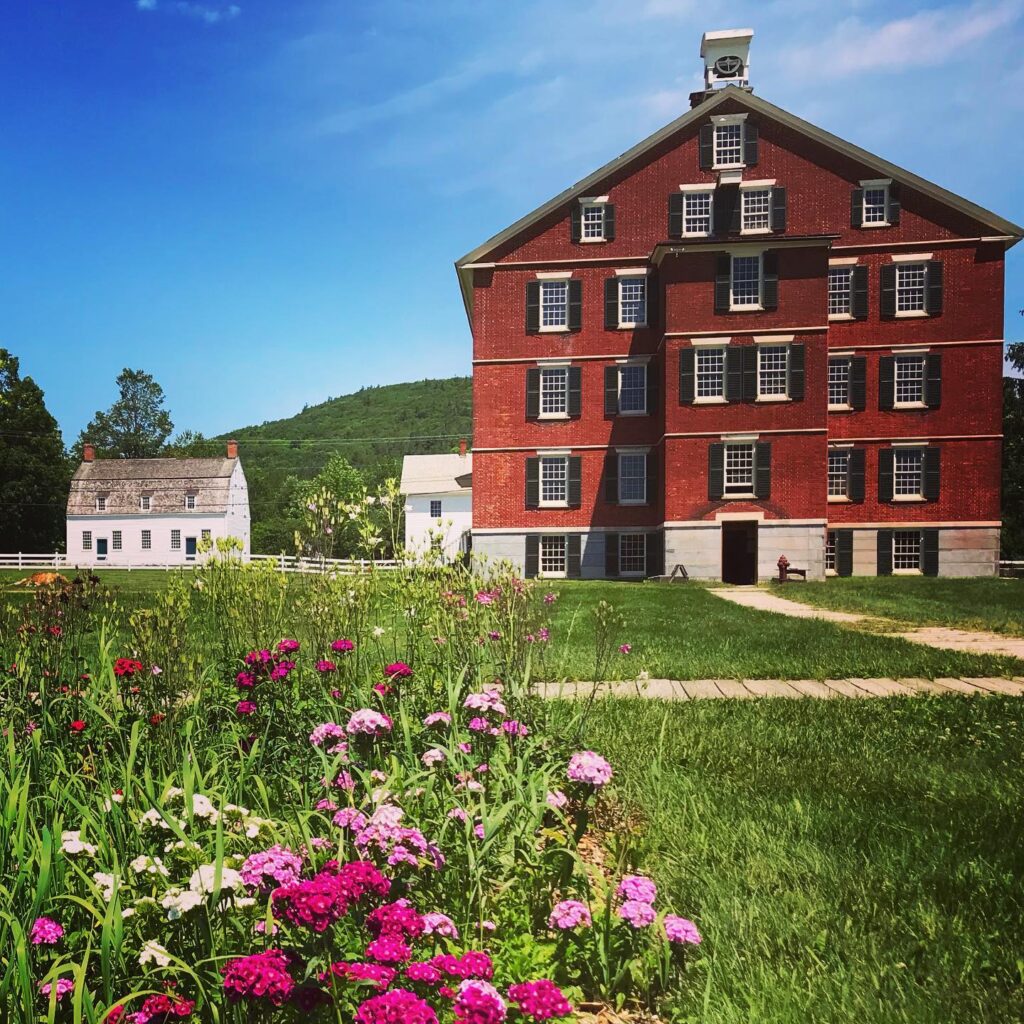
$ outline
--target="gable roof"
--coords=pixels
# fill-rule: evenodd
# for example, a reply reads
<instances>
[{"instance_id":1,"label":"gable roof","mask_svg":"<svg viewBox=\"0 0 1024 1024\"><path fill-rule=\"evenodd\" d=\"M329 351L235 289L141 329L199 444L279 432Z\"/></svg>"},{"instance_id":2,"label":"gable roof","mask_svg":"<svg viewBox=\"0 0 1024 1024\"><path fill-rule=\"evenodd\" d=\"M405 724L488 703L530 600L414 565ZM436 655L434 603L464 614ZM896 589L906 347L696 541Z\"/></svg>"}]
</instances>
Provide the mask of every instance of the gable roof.
<instances>
[{"instance_id":1,"label":"gable roof","mask_svg":"<svg viewBox=\"0 0 1024 1024\"><path fill-rule=\"evenodd\" d=\"M677 132L706 117L725 101L733 100L849 158L876 168L882 176L889 177L989 227L1012 245L1024 237L1024 228L938 185L804 120L742 88L726 86L622 154L518 220L457 260L455 264L467 313L471 312L471 283L472 265L480 262L492 251L523 232L572 199L590 194L593 187L615 172L646 154Z\"/></svg>"},{"instance_id":2,"label":"gable roof","mask_svg":"<svg viewBox=\"0 0 1024 1024\"><path fill-rule=\"evenodd\" d=\"M456 454L422 455L408 455L404 457L400 486L401 492L408 495L457 492L471 489L472 453L467 453L464 457Z\"/></svg>"}]
</instances>

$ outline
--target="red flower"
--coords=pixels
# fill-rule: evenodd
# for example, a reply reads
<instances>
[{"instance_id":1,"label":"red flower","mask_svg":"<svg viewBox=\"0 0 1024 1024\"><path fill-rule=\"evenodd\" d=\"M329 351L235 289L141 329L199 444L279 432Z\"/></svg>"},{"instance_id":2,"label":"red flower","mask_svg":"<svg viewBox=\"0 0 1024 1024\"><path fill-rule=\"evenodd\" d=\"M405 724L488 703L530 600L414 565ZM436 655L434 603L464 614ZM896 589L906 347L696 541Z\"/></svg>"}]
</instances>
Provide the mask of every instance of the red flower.
<instances>
[{"instance_id":1,"label":"red flower","mask_svg":"<svg viewBox=\"0 0 1024 1024\"><path fill-rule=\"evenodd\" d=\"M71 732L76 733L80 733L84 731L87 726L85 721L81 720L75 720L71 722L69 727Z\"/></svg>"},{"instance_id":2,"label":"red flower","mask_svg":"<svg viewBox=\"0 0 1024 1024\"><path fill-rule=\"evenodd\" d=\"M117 658L112 668L116 676L126 676L130 677L143 670L143 666L141 662L135 659L123 658Z\"/></svg>"},{"instance_id":3,"label":"red flower","mask_svg":"<svg viewBox=\"0 0 1024 1024\"><path fill-rule=\"evenodd\" d=\"M158 712L153 714L149 718L149 723L155 726L160 724L167 716L163 713Z\"/></svg>"}]
</instances>

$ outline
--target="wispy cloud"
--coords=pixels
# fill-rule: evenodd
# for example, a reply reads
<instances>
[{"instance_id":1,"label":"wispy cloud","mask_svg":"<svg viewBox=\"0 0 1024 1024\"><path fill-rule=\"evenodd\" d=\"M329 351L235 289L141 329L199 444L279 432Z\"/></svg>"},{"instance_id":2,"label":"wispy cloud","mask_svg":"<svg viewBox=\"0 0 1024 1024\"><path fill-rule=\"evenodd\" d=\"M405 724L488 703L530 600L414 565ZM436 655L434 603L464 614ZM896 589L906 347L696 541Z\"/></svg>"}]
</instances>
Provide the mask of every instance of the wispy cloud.
<instances>
[{"instance_id":1,"label":"wispy cloud","mask_svg":"<svg viewBox=\"0 0 1024 1024\"><path fill-rule=\"evenodd\" d=\"M136 0L136 8L141 11L161 11L178 14L196 19L208 24L215 24L233 19L241 15L241 7L235 3L216 6L184 0Z\"/></svg>"},{"instance_id":2,"label":"wispy cloud","mask_svg":"<svg viewBox=\"0 0 1024 1024\"><path fill-rule=\"evenodd\" d=\"M151 11L157 9L157 0L136 0L136 8L143 11Z\"/></svg>"}]
</instances>

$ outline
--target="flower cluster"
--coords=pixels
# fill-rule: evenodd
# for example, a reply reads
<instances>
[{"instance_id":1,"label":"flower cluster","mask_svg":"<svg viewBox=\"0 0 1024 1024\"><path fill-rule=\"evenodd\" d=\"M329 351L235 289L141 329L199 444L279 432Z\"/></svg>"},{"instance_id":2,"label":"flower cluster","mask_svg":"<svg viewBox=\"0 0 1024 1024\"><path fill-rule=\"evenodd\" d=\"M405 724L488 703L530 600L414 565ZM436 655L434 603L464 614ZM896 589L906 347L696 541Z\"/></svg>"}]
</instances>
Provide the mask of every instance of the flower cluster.
<instances>
[{"instance_id":1,"label":"flower cluster","mask_svg":"<svg viewBox=\"0 0 1024 1024\"><path fill-rule=\"evenodd\" d=\"M302 860L285 847L275 845L265 850L251 854L243 863L240 870L241 879L248 888L268 891L276 886L286 886L298 882L303 866Z\"/></svg>"},{"instance_id":2,"label":"flower cluster","mask_svg":"<svg viewBox=\"0 0 1024 1024\"><path fill-rule=\"evenodd\" d=\"M59 923L48 917L38 917L31 928L30 940L33 945L54 945L58 943L64 934L63 928Z\"/></svg>"},{"instance_id":3,"label":"flower cluster","mask_svg":"<svg viewBox=\"0 0 1024 1024\"><path fill-rule=\"evenodd\" d=\"M390 732L392 725L392 719L388 716L369 708L363 708L354 712L350 717L345 729L349 735L368 735L374 737L378 737Z\"/></svg>"},{"instance_id":4,"label":"flower cluster","mask_svg":"<svg viewBox=\"0 0 1024 1024\"><path fill-rule=\"evenodd\" d=\"M550 979L542 979L535 981L509 985L508 994L510 999L524 1016L532 1017L535 1021L543 1021L568 1016L574 1010L559 988Z\"/></svg>"},{"instance_id":5,"label":"flower cluster","mask_svg":"<svg viewBox=\"0 0 1024 1024\"><path fill-rule=\"evenodd\" d=\"M568 763L567 776L570 781L578 782L597 787L607 784L612 778L612 768L608 761L599 755L591 751L584 751L573 754Z\"/></svg>"}]
</instances>

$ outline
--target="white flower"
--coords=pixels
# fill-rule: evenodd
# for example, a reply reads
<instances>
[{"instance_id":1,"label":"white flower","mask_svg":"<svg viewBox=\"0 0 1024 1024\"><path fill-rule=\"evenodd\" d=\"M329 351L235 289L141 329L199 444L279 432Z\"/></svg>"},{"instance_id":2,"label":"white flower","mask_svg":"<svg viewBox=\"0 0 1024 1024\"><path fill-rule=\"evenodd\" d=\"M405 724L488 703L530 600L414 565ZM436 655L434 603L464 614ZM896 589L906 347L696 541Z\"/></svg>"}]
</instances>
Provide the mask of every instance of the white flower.
<instances>
[{"instance_id":1,"label":"white flower","mask_svg":"<svg viewBox=\"0 0 1024 1024\"><path fill-rule=\"evenodd\" d=\"M145 966L147 963L152 962L161 967L169 966L171 962L170 956L166 949L154 940L149 940L144 945L138 959L140 966Z\"/></svg>"},{"instance_id":2,"label":"white flower","mask_svg":"<svg viewBox=\"0 0 1024 1024\"><path fill-rule=\"evenodd\" d=\"M165 802L168 802L180 798L184 796L184 789L177 787L169 787L165 796Z\"/></svg>"},{"instance_id":3,"label":"white flower","mask_svg":"<svg viewBox=\"0 0 1024 1024\"><path fill-rule=\"evenodd\" d=\"M175 840L177 841L169 842L163 848L165 853L169 853L181 850L190 850L197 851L201 849L201 845L193 841Z\"/></svg>"},{"instance_id":4,"label":"white flower","mask_svg":"<svg viewBox=\"0 0 1024 1024\"><path fill-rule=\"evenodd\" d=\"M169 872L160 859L146 855L140 855L131 862L130 866L136 873L141 874L160 875L164 877L169 877Z\"/></svg>"},{"instance_id":5,"label":"white flower","mask_svg":"<svg viewBox=\"0 0 1024 1024\"><path fill-rule=\"evenodd\" d=\"M255 816L250 816L243 820L245 835L249 838L257 838L263 830L271 828L274 824L272 821Z\"/></svg>"},{"instance_id":6,"label":"white flower","mask_svg":"<svg viewBox=\"0 0 1024 1024\"><path fill-rule=\"evenodd\" d=\"M384 628L379 626L375 626L372 631L372 635L376 638L383 636L385 632Z\"/></svg>"},{"instance_id":7,"label":"white flower","mask_svg":"<svg viewBox=\"0 0 1024 1024\"><path fill-rule=\"evenodd\" d=\"M199 867L192 875L189 882L189 888L196 892L205 894L213 892L216 878L217 868L216 864L207 864ZM239 872L226 866L222 866L220 872L220 884L222 889L237 889L243 886L242 878Z\"/></svg>"},{"instance_id":8,"label":"white flower","mask_svg":"<svg viewBox=\"0 0 1024 1024\"><path fill-rule=\"evenodd\" d=\"M170 830L171 827L160 812L156 808L151 808L140 817L140 826L144 826L166 830ZM183 829L187 826L185 821L178 821L178 826Z\"/></svg>"},{"instance_id":9,"label":"white flower","mask_svg":"<svg viewBox=\"0 0 1024 1024\"><path fill-rule=\"evenodd\" d=\"M373 496L367 495L364 500L367 505L374 505L377 499Z\"/></svg>"},{"instance_id":10,"label":"white flower","mask_svg":"<svg viewBox=\"0 0 1024 1024\"><path fill-rule=\"evenodd\" d=\"M445 752L439 748L431 748L422 755L422 760L425 766L430 767L438 763L443 762L446 758Z\"/></svg>"},{"instance_id":11,"label":"white flower","mask_svg":"<svg viewBox=\"0 0 1024 1024\"><path fill-rule=\"evenodd\" d=\"M131 907L126 908L122 909L122 919L127 919L131 917L135 916L136 912L135 908Z\"/></svg>"},{"instance_id":12,"label":"white flower","mask_svg":"<svg viewBox=\"0 0 1024 1024\"><path fill-rule=\"evenodd\" d=\"M110 797L103 802L103 810L109 813L112 809L112 804L120 804L123 802L124 798L123 794L119 793L112 793Z\"/></svg>"},{"instance_id":13,"label":"white flower","mask_svg":"<svg viewBox=\"0 0 1024 1024\"><path fill-rule=\"evenodd\" d=\"M108 902L112 900L115 886L115 880L112 874L100 872L95 872L92 876L93 880L101 890L104 900Z\"/></svg>"},{"instance_id":14,"label":"white flower","mask_svg":"<svg viewBox=\"0 0 1024 1024\"><path fill-rule=\"evenodd\" d=\"M192 803L192 812L195 816L206 819L211 823L216 823L219 813L209 798L201 794L193 794Z\"/></svg>"},{"instance_id":15,"label":"white flower","mask_svg":"<svg viewBox=\"0 0 1024 1024\"><path fill-rule=\"evenodd\" d=\"M181 890L177 888L171 888L161 900L160 904L167 912L167 920L172 921L178 919L184 914L204 903L204 896L200 893L190 890Z\"/></svg>"},{"instance_id":16,"label":"white flower","mask_svg":"<svg viewBox=\"0 0 1024 1024\"><path fill-rule=\"evenodd\" d=\"M407 513L410 513L414 511L414 507L410 504L406 504L404 507L404 511Z\"/></svg>"},{"instance_id":17,"label":"white flower","mask_svg":"<svg viewBox=\"0 0 1024 1024\"><path fill-rule=\"evenodd\" d=\"M61 835L61 844L63 852L70 855L84 854L87 856L94 856L98 849L93 845L81 839L81 830L76 831L63 831Z\"/></svg>"}]
</instances>

